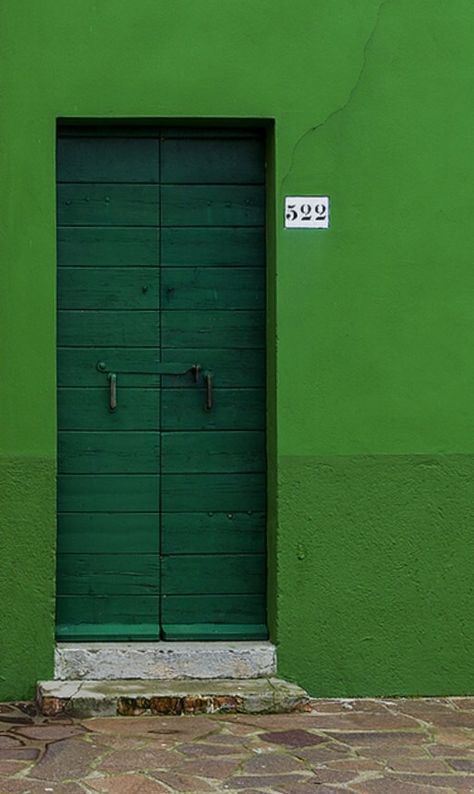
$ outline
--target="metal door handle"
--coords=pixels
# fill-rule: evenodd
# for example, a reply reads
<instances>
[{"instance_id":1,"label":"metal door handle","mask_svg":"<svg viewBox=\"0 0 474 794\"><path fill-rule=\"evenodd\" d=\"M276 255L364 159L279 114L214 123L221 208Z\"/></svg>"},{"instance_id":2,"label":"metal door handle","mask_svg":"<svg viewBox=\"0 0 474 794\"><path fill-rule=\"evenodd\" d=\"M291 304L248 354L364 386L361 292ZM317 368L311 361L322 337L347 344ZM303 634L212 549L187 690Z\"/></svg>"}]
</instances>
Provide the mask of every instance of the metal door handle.
<instances>
[{"instance_id":1,"label":"metal door handle","mask_svg":"<svg viewBox=\"0 0 474 794\"><path fill-rule=\"evenodd\" d=\"M143 375L162 376L171 375L175 376L184 375L190 372L197 383L201 369L200 364L187 365L179 363L158 362L153 370L120 370L120 374L131 375ZM108 375L113 373L109 368L107 363L103 361L96 362L97 371Z\"/></svg>"},{"instance_id":2,"label":"metal door handle","mask_svg":"<svg viewBox=\"0 0 474 794\"><path fill-rule=\"evenodd\" d=\"M115 411L117 407L117 375L114 373L108 373L109 389L109 407L111 411Z\"/></svg>"},{"instance_id":3,"label":"metal door handle","mask_svg":"<svg viewBox=\"0 0 474 794\"><path fill-rule=\"evenodd\" d=\"M212 373L206 372L204 376L206 387L206 402L205 407L207 411L212 410L213 406L213 388Z\"/></svg>"}]
</instances>

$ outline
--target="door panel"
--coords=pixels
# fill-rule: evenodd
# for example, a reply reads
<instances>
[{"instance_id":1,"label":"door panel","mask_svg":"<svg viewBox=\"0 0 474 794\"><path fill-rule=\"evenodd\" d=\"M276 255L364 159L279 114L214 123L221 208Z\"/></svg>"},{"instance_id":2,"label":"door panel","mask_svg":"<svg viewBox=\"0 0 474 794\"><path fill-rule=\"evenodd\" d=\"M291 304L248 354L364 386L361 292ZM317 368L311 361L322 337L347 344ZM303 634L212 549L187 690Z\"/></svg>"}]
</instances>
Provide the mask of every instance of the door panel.
<instances>
[{"instance_id":1,"label":"door panel","mask_svg":"<svg viewBox=\"0 0 474 794\"><path fill-rule=\"evenodd\" d=\"M264 232L258 227L227 228L223 227L196 227L190 226L186 228L166 227L161 228L161 260L163 266L233 266L248 267L253 266L264 267L265 263L264 246Z\"/></svg>"},{"instance_id":2,"label":"door panel","mask_svg":"<svg viewBox=\"0 0 474 794\"><path fill-rule=\"evenodd\" d=\"M61 639L232 639L265 637L265 481L265 182L264 142L260 133L251 130L153 129L67 130L58 142L58 634ZM111 383L116 384L117 407L113 408Z\"/></svg>"},{"instance_id":3,"label":"door panel","mask_svg":"<svg viewBox=\"0 0 474 794\"><path fill-rule=\"evenodd\" d=\"M88 348L76 348L59 346L58 351L58 386L63 387L90 387L100 389L103 393L103 405L107 406L107 382L104 376L100 377L97 368L98 361L105 362L109 370L120 374L120 384L129 387L140 386L156 389L160 382L160 375L152 375L157 368L159 358L156 348L124 348L120 349L96 346ZM155 397L157 406L159 400Z\"/></svg>"},{"instance_id":4,"label":"door panel","mask_svg":"<svg viewBox=\"0 0 474 794\"><path fill-rule=\"evenodd\" d=\"M111 431L101 431L59 432L59 449L58 462L60 470L66 474L81 474L90 472L100 464L100 474L115 474L128 473L139 474L154 473L156 469L156 463L160 455L160 434L156 432L124 432L115 430Z\"/></svg>"},{"instance_id":5,"label":"door panel","mask_svg":"<svg viewBox=\"0 0 474 794\"><path fill-rule=\"evenodd\" d=\"M179 431L174 433L162 432L162 445L163 453L162 472L166 474L179 473L199 473L203 471L210 473L257 472L261 470L264 456L264 433L257 431L235 431L205 432Z\"/></svg>"},{"instance_id":6,"label":"door panel","mask_svg":"<svg viewBox=\"0 0 474 794\"><path fill-rule=\"evenodd\" d=\"M157 229L146 227L86 227L64 226L58 228L58 262L62 267L83 266L91 267L120 266L139 267L143 266L156 267L159 254L159 233Z\"/></svg>"},{"instance_id":7,"label":"door panel","mask_svg":"<svg viewBox=\"0 0 474 794\"><path fill-rule=\"evenodd\" d=\"M120 226L156 226L159 215L159 196L155 186L116 184L72 183L58 184L58 224L63 225Z\"/></svg>"},{"instance_id":8,"label":"door panel","mask_svg":"<svg viewBox=\"0 0 474 794\"><path fill-rule=\"evenodd\" d=\"M104 596L148 593L157 586L159 575L159 557L155 554L124 554L116 553L112 555L103 553L99 554L69 554L59 555L58 561L60 574L58 578L58 585L64 595L75 595Z\"/></svg>"},{"instance_id":9,"label":"door panel","mask_svg":"<svg viewBox=\"0 0 474 794\"><path fill-rule=\"evenodd\" d=\"M262 348L264 343L263 313L255 311L251 312L217 311L189 311L183 312L161 311L163 347L176 349L183 348L196 344L200 347L207 348L214 347L221 350L229 348Z\"/></svg>"},{"instance_id":10,"label":"door panel","mask_svg":"<svg viewBox=\"0 0 474 794\"><path fill-rule=\"evenodd\" d=\"M161 190L162 202L162 225L174 227L185 225L202 227L229 226L260 226L264 225L265 199L264 185L234 185L164 185Z\"/></svg>"},{"instance_id":11,"label":"door panel","mask_svg":"<svg viewBox=\"0 0 474 794\"><path fill-rule=\"evenodd\" d=\"M71 347L77 344L94 346L107 345L119 347L148 346L155 348L159 344L160 328L159 313L152 311L134 311L130 309L122 312L105 310L81 311L72 310L64 311L58 311L58 332L63 344Z\"/></svg>"},{"instance_id":12,"label":"door panel","mask_svg":"<svg viewBox=\"0 0 474 794\"><path fill-rule=\"evenodd\" d=\"M105 182L134 183L159 183L159 142L155 139L138 139L134 137L97 137L77 134L65 135L58 138L57 154L58 158L58 182L100 183Z\"/></svg>"},{"instance_id":13,"label":"door panel","mask_svg":"<svg viewBox=\"0 0 474 794\"><path fill-rule=\"evenodd\" d=\"M107 383L103 388L59 388L58 393L58 422L63 431L78 430L94 431L101 423L107 401ZM109 428L114 430L155 431L157 427L157 397L154 388L128 388L123 385L123 376L117 380L120 399L120 410L110 413L109 420ZM186 396L188 392L179 392L180 396ZM138 404L141 411L136 411ZM197 396L191 392L190 396Z\"/></svg>"},{"instance_id":14,"label":"door panel","mask_svg":"<svg viewBox=\"0 0 474 794\"><path fill-rule=\"evenodd\" d=\"M58 148L58 436L58 636L63 639L112 638L159 638L160 581L159 546L159 511L160 411L159 390L151 388L134 390L134 376L116 375L120 411L110 411L110 384L107 373L97 370L98 362L119 372L127 369L151 372L159 357L159 143L155 140L124 138L109 139L80 136L60 140Z\"/></svg>"},{"instance_id":15,"label":"door panel","mask_svg":"<svg viewBox=\"0 0 474 794\"><path fill-rule=\"evenodd\" d=\"M162 162L162 171L161 178L163 183L192 183L205 185L214 183L223 184L227 183L240 184L264 184L264 144L261 136L250 139L236 137L230 138L213 137L197 139L188 136L184 130L179 138L168 136L165 131L163 136L161 152Z\"/></svg>"},{"instance_id":16,"label":"door panel","mask_svg":"<svg viewBox=\"0 0 474 794\"><path fill-rule=\"evenodd\" d=\"M61 305L63 310L83 310L85 303L91 311L99 309L105 305L108 310L117 309L135 309L142 310L159 309L159 270L155 268L118 268L84 267L78 268L67 267L58 269L58 290L61 296Z\"/></svg>"},{"instance_id":17,"label":"door panel","mask_svg":"<svg viewBox=\"0 0 474 794\"><path fill-rule=\"evenodd\" d=\"M58 510L62 513L78 512L93 513L138 512L157 513L160 506L160 490L157 475L112 475L100 473L101 474L58 474Z\"/></svg>"},{"instance_id":18,"label":"door panel","mask_svg":"<svg viewBox=\"0 0 474 794\"><path fill-rule=\"evenodd\" d=\"M162 430L166 431L173 430L233 430L237 425L243 430L260 430L265 425L265 397L263 389L251 388L232 389L219 387L218 397L211 411L206 410L204 395L196 389L164 389L161 394L162 408Z\"/></svg>"},{"instance_id":19,"label":"door panel","mask_svg":"<svg viewBox=\"0 0 474 794\"><path fill-rule=\"evenodd\" d=\"M184 512L182 513L163 513L161 525L162 531L161 545L163 554L263 554L265 550L265 513L232 512L211 512Z\"/></svg>"},{"instance_id":20,"label":"door panel","mask_svg":"<svg viewBox=\"0 0 474 794\"><path fill-rule=\"evenodd\" d=\"M112 546L118 554L149 554L159 555L159 516L155 513L126 513L122 512L96 513L80 512L82 513L62 513L58 519L58 536L59 546L63 554L108 554Z\"/></svg>"},{"instance_id":21,"label":"door panel","mask_svg":"<svg viewBox=\"0 0 474 794\"><path fill-rule=\"evenodd\" d=\"M184 268L162 268L163 283L167 286L162 288L161 303L163 309L200 310L263 310L265 305L265 274L263 269L203 267L192 267Z\"/></svg>"}]
</instances>

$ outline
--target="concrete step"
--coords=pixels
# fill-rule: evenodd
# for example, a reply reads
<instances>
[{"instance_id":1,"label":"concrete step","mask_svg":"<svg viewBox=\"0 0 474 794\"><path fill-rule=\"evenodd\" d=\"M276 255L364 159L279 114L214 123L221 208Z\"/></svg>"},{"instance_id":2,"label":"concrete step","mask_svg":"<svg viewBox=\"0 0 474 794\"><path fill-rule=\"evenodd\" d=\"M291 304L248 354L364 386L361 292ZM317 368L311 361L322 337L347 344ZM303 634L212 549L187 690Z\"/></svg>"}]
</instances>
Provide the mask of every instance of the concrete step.
<instances>
[{"instance_id":1,"label":"concrete step","mask_svg":"<svg viewBox=\"0 0 474 794\"><path fill-rule=\"evenodd\" d=\"M95 680L139 679L163 680L182 679L239 679L269 677L276 674L276 647L269 641L241 641L173 642L159 641L155 642L118 642L58 643L55 652L55 679L66 680L90 679Z\"/></svg>"},{"instance_id":2,"label":"concrete step","mask_svg":"<svg viewBox=\"0 0 474 794\"><path fill-rule=\"evenodd\" d=\"M46 716L55 716L60 714L75 717L110 716L127 716L226 713L286 713L304 710L310 698L303 689L282 679L271 677L255 679L227 680L179 680L175 681L122 679L103 681L93 680L47 681L39 682L37 688L37 699L41 713Z\"/></svg>"}]
</instances>

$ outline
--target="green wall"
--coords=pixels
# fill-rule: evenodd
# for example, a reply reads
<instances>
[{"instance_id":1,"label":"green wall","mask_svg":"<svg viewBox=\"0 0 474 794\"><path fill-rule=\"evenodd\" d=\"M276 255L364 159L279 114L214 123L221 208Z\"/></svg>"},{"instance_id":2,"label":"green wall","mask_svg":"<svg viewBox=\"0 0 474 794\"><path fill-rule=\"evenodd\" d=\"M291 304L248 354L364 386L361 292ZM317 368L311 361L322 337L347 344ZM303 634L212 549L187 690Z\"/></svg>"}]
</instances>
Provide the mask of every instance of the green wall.
<instances>
[{"instance_id":1,"label":"green wall","mask_svg":"<svg viewBox=\"0 0 474 794\"><path fill-rule=\"evenodd\" d=\"M72 0L66 3L5 0L1 9L3 34L1 183L4 202L1 235L1 463L0 698L31 696L35 679L52 675L54 591L55 351L54 135L57 117L143 118L214 117L275 119L275 250L277 343L276 442L278 531L270 562L278 590L274 621L282 674L300 682L316 695L472 693L474 636L468 625L474 609L472 577L474 441L474 334L471 201L472 167L472 25L474 12L471 0L339 0L332 2L265 0ZM330 194L333 224L329 231L283 230L283 195Z\"/></svg>"}]
</instances>

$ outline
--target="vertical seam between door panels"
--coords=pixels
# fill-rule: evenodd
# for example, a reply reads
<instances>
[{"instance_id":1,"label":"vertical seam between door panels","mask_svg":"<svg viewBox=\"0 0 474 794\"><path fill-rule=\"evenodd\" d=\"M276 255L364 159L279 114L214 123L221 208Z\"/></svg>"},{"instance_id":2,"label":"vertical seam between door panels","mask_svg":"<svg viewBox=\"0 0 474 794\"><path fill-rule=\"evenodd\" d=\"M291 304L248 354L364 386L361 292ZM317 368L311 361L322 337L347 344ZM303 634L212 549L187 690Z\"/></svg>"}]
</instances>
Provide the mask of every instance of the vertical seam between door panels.
<instances>
[{"instance_id":1,"label":"vertical seam between door panels","mask_svg":"<svg viewBox=\"0 0 474 794\"><path fill-rule=\"evenodd\" d=\"M163 415L163 378L161 374L158 378L159 387L159 409L158 416L160 440L159 451L158 496L159 503L158 524L159 537L158 544L159 562L158 560L159 582L158 617L158 638L162 639L162 609L163 591L162 540L162 515L163 511L162 492L163 433L162 431L163 423L162 419ZM158 314L159 341L160 363L162 359L162 247L162 147L162 130L160 129L157 136L158 150L158 219L158 272Z\"/></svg>"}]
</instances>

